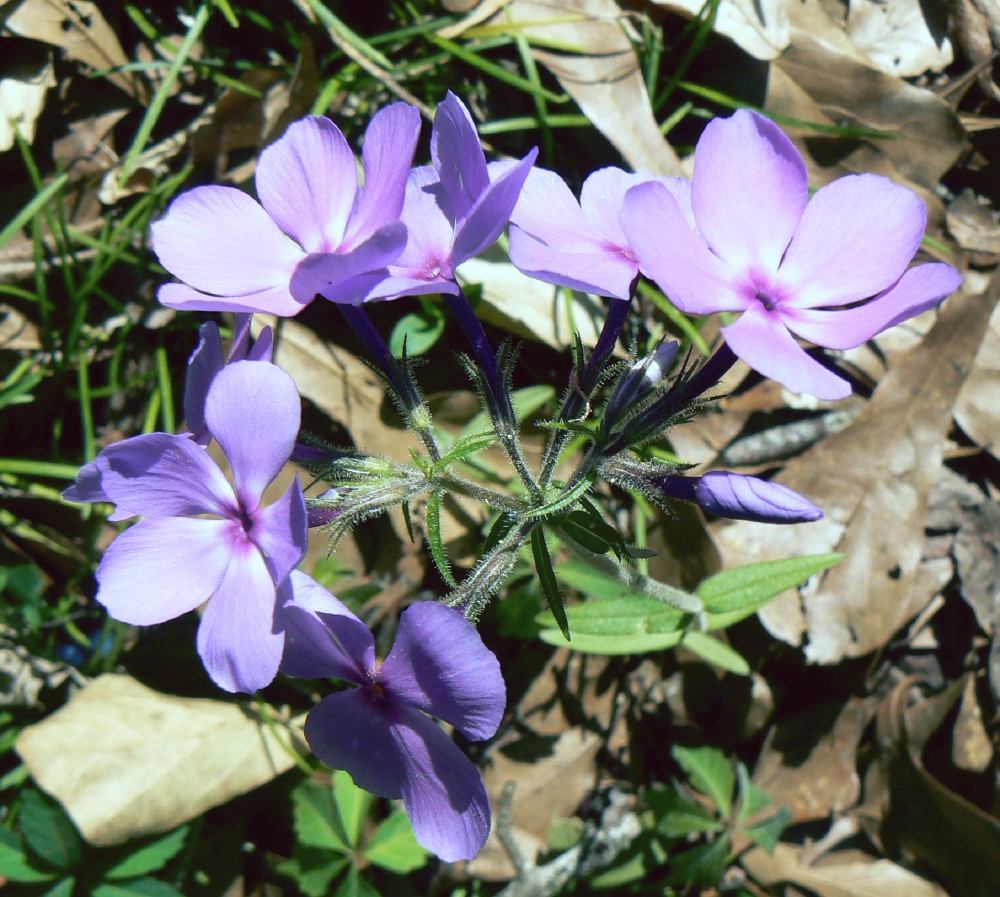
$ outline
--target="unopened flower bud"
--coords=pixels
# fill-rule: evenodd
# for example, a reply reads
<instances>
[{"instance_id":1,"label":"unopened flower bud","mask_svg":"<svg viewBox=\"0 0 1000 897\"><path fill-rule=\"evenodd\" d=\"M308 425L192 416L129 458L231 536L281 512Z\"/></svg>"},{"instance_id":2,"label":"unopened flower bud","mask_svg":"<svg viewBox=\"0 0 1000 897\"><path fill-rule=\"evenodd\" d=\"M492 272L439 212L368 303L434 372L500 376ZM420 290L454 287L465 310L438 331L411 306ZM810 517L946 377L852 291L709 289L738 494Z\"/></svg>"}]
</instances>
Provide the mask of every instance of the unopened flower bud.
<instances>
[{"instance_id":1,"label":"unopened flower bud","mask_svg":"<svg viewBox=\"0 0 1000 897\"><path fill-rule=\"evenodd\" d=\"M768 523L793 523L814 521L823 517L823 512L806 498L785 486L755 477L724 471L712 471L700 477L668 476L658 479L655 484L668 496L697 503L707 512L722 517Z\"/></svg>"},{"instance_id":2,"label":"unopened flower bud","mask_svg":"<svg viewBox=\"0 0 1000 897\"><path fill-rule=\"evenodd\" d=\"M639 401L644 397L661 381L673 362L678 350L678 343L674 341L666 341L659 344L655 351L637 360L619 381L609 401L605 415L606 429L618 420L627 408Z\"/></svg>"}]
</instances>

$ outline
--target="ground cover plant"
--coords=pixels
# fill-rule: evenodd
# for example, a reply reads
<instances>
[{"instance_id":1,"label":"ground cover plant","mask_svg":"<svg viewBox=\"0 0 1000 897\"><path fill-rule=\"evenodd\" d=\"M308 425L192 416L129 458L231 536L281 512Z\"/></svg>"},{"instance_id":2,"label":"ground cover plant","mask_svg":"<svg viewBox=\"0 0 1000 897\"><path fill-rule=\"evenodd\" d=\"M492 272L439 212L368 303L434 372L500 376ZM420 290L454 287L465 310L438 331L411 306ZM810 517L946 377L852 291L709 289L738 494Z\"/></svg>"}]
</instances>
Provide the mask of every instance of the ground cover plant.
<instances>
[{"instance_id":1,"label":"ground cover plant","mask_svg":"<svg viewBox=\"0 0 1000 897\"><path fill-rule=\"evenodd\" d=\"M365 10L320 3L103 6L30 0L2 6L6 181L2 313L2 734L0 872L12 893L64 895L365 894L994 894L999 884L995 775L997 536L995 265L1000 234L987 189L997 90L989 72L991 12L969 3L938 19L916 4L858 6L579 2L392 3Z\"/></svg>"}]
</instances>

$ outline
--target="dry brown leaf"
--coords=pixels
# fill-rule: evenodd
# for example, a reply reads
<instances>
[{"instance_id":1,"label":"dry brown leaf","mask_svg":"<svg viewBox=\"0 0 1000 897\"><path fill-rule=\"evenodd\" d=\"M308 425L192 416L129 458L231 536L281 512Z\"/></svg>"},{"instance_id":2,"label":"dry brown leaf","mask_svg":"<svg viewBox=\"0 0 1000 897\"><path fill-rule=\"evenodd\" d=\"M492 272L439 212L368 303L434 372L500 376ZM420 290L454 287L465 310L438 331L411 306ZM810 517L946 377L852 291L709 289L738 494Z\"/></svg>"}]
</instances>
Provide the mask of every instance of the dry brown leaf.
<instances>
[{"instance_id":1,"label":"dry brown leaf","mask_svg":"<svg viewBox=\"0 0 1000 897\"><path fill-rule=\"evenodd\" d=\"M800 715L783 720L769 732L753 775L754 784L766 791L778 806L788 806L794 823L825 818L833 814L840 814L854 806L860 796L860 781L857 769L857 749L863 733L877 710L878 699L850 698L831 723L829 705L811 709Z\"/></svg>"},{"instance_id":2,"label":"dry brown leaf","mask_svg":"<svg viewBox=\"0 0 1000 897\"><path fill-rule=\"evenodd\" d=\"M900 77L916 76L928 70L939 72L953 61L953 52L946 33L942 28L944 21L928 21L924 5L917 0L851 0L846 27L849 37L871 63L883 72Z\"/></svg>"},{"instance_id":3,"label":"dry brown leaf","mask_svg":"<svg viewBox=\"0 0 1000 897\"><path fill-rule=\"evenodd\" d=\"M990 320L989 327L974 361L972 369L958 396L955 408L955 420L975 443L995 455L1000 457L1000 306L997 306Z\"/></svg>"},{"instance_id":4,"label":"dry brown leaf","mask_svg":"<svg viewBox=\"0 0 1000 897\"><path fill-rule=\"evenodd\" d=\"M977 698L975 677L970 675L966 679L958 715L952 734L952 759L958 768L977 773L985 773L993 758L993 747L984 725L982 712Z\"/></svg>"},{"instance_id":5,"label":"dry brown leaf","mask_svg":"<svg viewBox=\"0 0 1000 897\"><path fill-rule=\"evenodd\" d=\"M577 330L585 345L593 345L606 316L606 310L601 300L591 299L580 293L574 293L528 277L516 269L499 249L495 248L482 255L464 262L457 272L465 283L482 285L482 301L477 311L485 322L501 327L521 337L539 341L559 349L572 345Z\"/></svg>"},{"instance_id":6,"label":"dry brown leaf","mask_svg":"<svg viewBox=\"0 0 1000 897\"><path fill-rule=\"evenodd\" d=\"M523 33L581 48L585 52L574 54L535 49L532 54L555 75L566 92L573 98L590 121L614 146L633 170L675 176L683 175L679 158L659 130L641 72L638 57L625 31L623 14L615 0L514 0L497 17L496 22L516 22L520 28L530 21L565 20L555 24L526 26Z\"/></svg>"},{"instance_id":7,"label":"dry brown leaf","mask_svg":"<svg viewBox=\"0 0 1000 897\"><path fill-rule=\"evenodd\" d=\"M20 133L29 145L34 139L36 122L44 106L47 90L56 84L52 61L47 51L41 58L17 60L9 52L4 60L0 80L0 153L10 149L16 142L15 134Z\"/></svg>"},{"instance_id":8,"label":"dry brown leaf","mask_svg":"<svg viewBox=\"0 0 1000 897\"><path fill-rule=\"evenodd\" d=\"M0 302L0 349L26 351L35 351L41 349L41 343L38 328L20 312L16 308Z\"/></svg>"},{"instance_id":9,"label":"dry brown leaf","mask_svg":"<svg viewBox=\"0 0 1000 897\"><path fill-rule=\"evenodd\" d=\"M290 729L278 723L270 727L255 719L238 703L168 696L151 690L127 675L106 674L91 682L58 711L22 731L15 746L37 784L60 801L84 837L93 844L110 846L141 835L166 831L272 779L293 766L290 738L302 749L298 720Z\"/></svg>"},{"instance_id":10,"label":"dry brown leaf","mask_svg":"<svg viewBox=\"0 0 1000 897\"><path fill-rule=\"evenodd\" d=\"M858 853L830 855L817 865L806 865L802 859L808 848L780 843L771 854L757 846L742 857L742 864L757 881L766 886L788 881L803 886L821 897L947 897L946 892L939 886L920 877L887 859L873 860Z\"/></svg>"},{"instance_id":11,"label":"dry brown leaf","mask_svg":"<svg viewBox=\"0 0 1000 897\"><path fill-rule=\"evenodd\" d=\"M115 33L102 14L97 3L84 0L25 0L14 5L13 11L0 21L7 29L17 35L60 47L69 58L97 70L126 65L129 61ZM131 72L108 73L107 79L127 93L140 100L145 100L145 91L140 81Z\"/></svg>"},{"instance_id":12,"label":"dry brown leaf","mask_svg":"<svg viewBox=\"0 0 1000 897\"><path fill-rule=\"evenodd\" d=\"M948 230L956 239L961 247L985 256L988 263L990 256L1000 255L1000 221L997 214L987 199L978 197L970 187L962 191L948 204L946 216Z\"/></svg>"},{"instance_id":13,"label":"dry brown leaf","mask_svg":"<svg viewBox=\"0 0 1000 897\"><path fill-rule=\"evenodd\" d=\"M786 596L761 609L760 619L775 636L799 645L807 634L806 655L811 662L835 663L843 658L860 656L881 646L920 610L952 573L948 558L921 562L928 495L941 467L943 441L951 423L954 403L980 343L996 296L960 293L945 302L938 322L921 344L898 358L855 423L822 441L789 463L777 480L806 495L826 512L824 520L782 528L744 521L720 522L715 531L726 566L805 554L842 550L847 558L816 581L800 608L797 595Z\"/></svg>"},{"instance_id":14,"label":"dry brown leaf","mask_svg":"<svg viewBox=\"0 0 1000 897\"><path fill-rule=\"evenodd\" d=\"M957 114L945 100L935 94L877 70L869 64L817 0L791 5L792 42L769 69L766 103L768 111L823 124L850 124L887 133L889 138L858 140L853 149L841 139L833 152L825 148L829 141L813 132L804 132L812 180L819 185L845 172L868 171L911 182L928 203L934 220L940 217L941 205L933 194L942 176L953 166L964 149L965 133Z\"/></svg>"},{"instance_id":15,"label":"dry brown leaf","mask_svg":"<svg viewBox=\"0 0 1000 897\"><path fill-rule=\"evenodd\" d=\"M779 56L790 41L790 26L788 9L791 4L786 0L732 0L717 5L712 29L731 40L749 55L761 60L771 60ZM703 0L651 0L655 4L691 17L701 14L705 7Z\"/></svg>"}]
</instances>

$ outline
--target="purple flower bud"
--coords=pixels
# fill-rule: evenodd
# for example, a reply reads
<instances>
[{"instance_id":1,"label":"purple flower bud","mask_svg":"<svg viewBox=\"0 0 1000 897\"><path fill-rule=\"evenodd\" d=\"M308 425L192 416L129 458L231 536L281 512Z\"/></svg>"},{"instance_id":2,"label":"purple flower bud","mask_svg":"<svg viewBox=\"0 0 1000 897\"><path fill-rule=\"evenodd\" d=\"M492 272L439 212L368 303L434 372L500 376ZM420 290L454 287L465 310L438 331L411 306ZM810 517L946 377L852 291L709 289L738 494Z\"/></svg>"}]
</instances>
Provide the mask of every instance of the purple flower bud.
<instances>
[{"instance_id":1,"label":"purple flower bud","mask_svg":"<svg viewBox=\"0 0 1000 897\"><path fill-rule=\"evenodd\" d=\"M620 379L609 401L605 414L605 428L609 427L618 420L626 409L642 399L660 382L672 363L678 350L678 342L668 341L660 344L654 352L638 359Z\"/></svg>"},{"instance_id":2,"label":"purple flower bud","mask_svg":"<svg viewBox=\"0 0 1000 897\"><path fill-rule=\"evenodd\" d=\"M343 513L343 505L338 501L344 498L344 489L329 489L314 499L307 500L307 516L309 528L324 526Z\"/></svg>"},{"instance_id":3,"label":"purple flower bud","mask_svg":"<svg viewBox=\"0 0 1000 897\"><path fill-rule=\"evenodd\" d=\"M804 497L785 486L755 477L724 471L712 471L701 477L688 477L673 475L657 479L656 484L665 495L699 504L704 510L716 516L767 523L793 523L814 521L823 517L823 512Z\"/></svg>"}]
</instances>

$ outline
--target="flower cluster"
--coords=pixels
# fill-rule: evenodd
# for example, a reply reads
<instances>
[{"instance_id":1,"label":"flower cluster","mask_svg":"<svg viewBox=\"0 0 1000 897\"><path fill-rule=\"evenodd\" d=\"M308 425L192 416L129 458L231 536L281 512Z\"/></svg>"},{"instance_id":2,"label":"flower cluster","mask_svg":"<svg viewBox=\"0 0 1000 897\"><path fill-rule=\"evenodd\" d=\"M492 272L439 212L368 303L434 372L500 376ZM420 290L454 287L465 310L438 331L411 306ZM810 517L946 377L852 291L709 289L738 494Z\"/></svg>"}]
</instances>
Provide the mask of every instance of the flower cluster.
<instances>
[{"instance_id":1,"label":"flower cluster","mask_svg":"<svg viewBox=\"0 0 1000 897\"><path fill-rule=\"evenodd\" d=\"M443 719L471 741L493 737L505 709L505 688L497 660L463 613L437 602L417 602L402 613L394 648L380 663L367 625L297 568L306 554L308 527L358 519L423 489L439 499L444 462L408 368L397 364L362 309L365 301L443 293L467 338L496 434L526 486L523 501L453 480L457 488L521 521L495 550L510 561L539 524L565 434L552 436L537 481L520 456L508 386L511 353L495 355L461 288L457 267L491 246L510 224L510 259L530 277L614 299L598 345L584 364L582 350L557 425L576 427L615 365L607 366L640 277L651 278L683 312L739 314L721 330L726 344L701 368L669 377L679 346L663 341L649 354L622 367L606 400L589 467L571 482L587 486L596 474L661 498L694 501L711 514L769 522L806 522L822 515L810 501L775 483L720 470L693 477L627 455L693 406L737 357L789 388L832 400L849 394L850 384L799 346L795 336L834 350L851 347L941 301L961 282L955 269L937 262L909 267L924 234L925 207L913 193L873 174L845 177L808 196L805 165L789 139L764 117L745 110L709 124L697 145L692 181L601 168L584 181L579 202L557 173L534 167L536 150L515 161L487 162L469 111L451 92L438 107L431 138L431 165L411 167L421 125L417 109L399 102L374 114L363 139L363 187L358 184L355 156L337 125L322 116L299 120L261 154L254 177L258 201L234 187L201 186L180 195L151 231L159 262L178 280L160 288L159 301L172 308L236 313L236 333L225 356L218 326L206 322L189 365L184 401L187 433L148 433L113 444L82 469L67 499L116 505L111 519L142 518L113 541L97 571L97 598L117 620L141 626L163 622L204 605L196 642L210 677L225 690L251 692L269 685L280 669L292 676L337 678L356 687L328 695L310 712L305 733L315 755L376 794L403 801L419 841L447 861L470 858L482 847L491 825L487 796L476 768L427 715ZM272 362L272 335L266 327L253 342L249 322L254 312L293 316L318 296L337 304L379 365L428 449L432 463L402 474L389 463L352 460L354 473L308 505L297 477L281 478L290 458L306 464L326 455L300 442L300 402L292 378ZM497 572L483 562L470 577L494 592L511 568L498 561ZM225 455L230 476L212 459L213 444ZM280 479L279 498L265 500L265 491ZM464 599L450 602L476 617Z\"/></svg>"}]
</instances>

